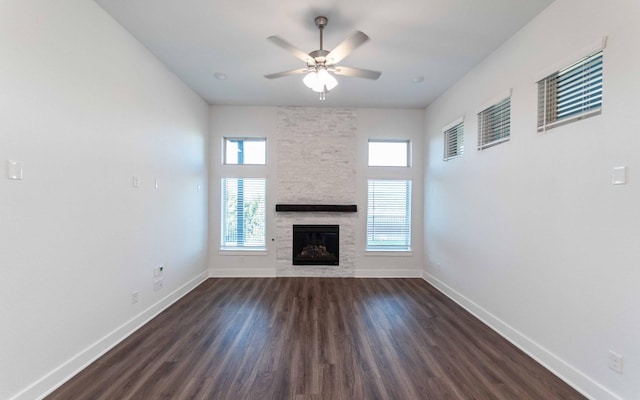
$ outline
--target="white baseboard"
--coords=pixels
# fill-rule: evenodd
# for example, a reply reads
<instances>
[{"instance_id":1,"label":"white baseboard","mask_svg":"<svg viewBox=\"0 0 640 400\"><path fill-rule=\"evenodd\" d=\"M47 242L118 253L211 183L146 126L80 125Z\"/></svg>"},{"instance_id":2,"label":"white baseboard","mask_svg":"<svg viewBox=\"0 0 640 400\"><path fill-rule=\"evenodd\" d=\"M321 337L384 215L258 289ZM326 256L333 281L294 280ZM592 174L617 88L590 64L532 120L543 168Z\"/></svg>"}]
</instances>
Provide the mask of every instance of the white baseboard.
<instances>
[{"instance_id":1,"label":"white baseboard","mask_svg":"<svg viewBox=\"0 0 640 400\"><path fill-rule=\"evenodd\" d=\"M203 282L208 278L207 272L202 272L189 281L114 330L81 352L14 396L9 400L25 400L42 399L125 339L145 324Z\"/></svg>"},{"instance_id":2,"label":"white baseboard","mask_svg":"<svg viewBox=\"0 0 640 400\"><path fill-rule=\"evenodd\" d=\"M209 276L213 278L253 277L276 277L277 275L275 269L265 269L231 268L211 268L209 271ZM356 269L354 277L359 278L422 278L422 270L401 270L361 269L360 270Z\"/></svg>"},{"instance_id":3,"label":"white baseboard","mask_svg":"<svg viewBox=\"0 0 640 400\"><path fill-rule=\"evenodd\" d=\"M611 392L606 388L537 343L488 311L432 275L425 272L422 278L449 298L458 304L499 334L535 360L551 372L591 400L623 400L622 398Z\"/></svg>"},{"instance_id":4,"label":"white baseboard","mask_svg":"<svg viewBox=\"0 0 640 400\"><path fill-rule=\"evenodd\" d=\"M276 277L276 269L256 268L251 269L249 268L209 268L209 277L216 278L223 278L246 277L254 277L258 278L269 277Z\"/></svg>"},{"instance_id":5,"label":"white baseboard","mask_svg":"<svg viewBox=\"0 0 640 400\"><path fill-rule=\"evenodd\" d=\"M422 278L422 270L393 270L371 269L355 269L355 277L358 278Z\"/></svg>"}]
</instances>

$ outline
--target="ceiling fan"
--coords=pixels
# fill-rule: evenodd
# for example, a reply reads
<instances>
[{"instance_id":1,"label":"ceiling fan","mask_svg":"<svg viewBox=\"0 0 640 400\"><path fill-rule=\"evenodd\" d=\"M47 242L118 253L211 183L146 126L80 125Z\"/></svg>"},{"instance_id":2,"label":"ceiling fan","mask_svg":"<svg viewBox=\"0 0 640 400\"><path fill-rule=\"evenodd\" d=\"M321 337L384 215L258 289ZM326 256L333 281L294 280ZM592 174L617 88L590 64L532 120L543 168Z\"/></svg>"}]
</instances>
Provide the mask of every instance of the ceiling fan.
<instances>
[{"instance_id":1,"label":"ceiling fan","mask_svg":"<svg viewBox=\"0 0 640 400\"><path fill-rule=\"evenodd\" d=\"M361 31L357 31L338 45L332 51L323 50L323 31L328 22L328 18L319 15L314 21L320 32L320 49L307 53L297 48L288 42L277 36L271 36L267 39L276 45L290 52L306 63L307 67L266 75L267 79L273 79L291 75L299 75L306 74L303 80L304 84L315 92L320 93L320 100L325 100L325 94L337 86L338 82L332 74L376 80L380 77L381 72L357 68L336 65L345 58L354 50L369 40L368 36Z\"/></svg>"}]
</instances>

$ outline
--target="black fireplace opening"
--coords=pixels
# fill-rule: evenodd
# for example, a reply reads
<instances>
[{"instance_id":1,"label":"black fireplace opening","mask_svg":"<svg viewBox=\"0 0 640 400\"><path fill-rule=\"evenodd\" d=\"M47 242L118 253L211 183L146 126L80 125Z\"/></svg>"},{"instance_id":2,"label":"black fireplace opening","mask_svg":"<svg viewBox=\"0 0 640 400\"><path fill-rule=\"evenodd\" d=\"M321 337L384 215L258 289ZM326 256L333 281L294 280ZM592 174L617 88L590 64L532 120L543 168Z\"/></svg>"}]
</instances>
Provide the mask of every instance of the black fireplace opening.
<instances>
[{"instance_id":1,"label":"black fireplace opening","mask_svg":"<svg viewBox=\"0 0 640 400\"><path fill-rule=\"evenodd\" d=\"M293 225L293 265L339 265L339 225Z\"/></svg>"}]
</instances>

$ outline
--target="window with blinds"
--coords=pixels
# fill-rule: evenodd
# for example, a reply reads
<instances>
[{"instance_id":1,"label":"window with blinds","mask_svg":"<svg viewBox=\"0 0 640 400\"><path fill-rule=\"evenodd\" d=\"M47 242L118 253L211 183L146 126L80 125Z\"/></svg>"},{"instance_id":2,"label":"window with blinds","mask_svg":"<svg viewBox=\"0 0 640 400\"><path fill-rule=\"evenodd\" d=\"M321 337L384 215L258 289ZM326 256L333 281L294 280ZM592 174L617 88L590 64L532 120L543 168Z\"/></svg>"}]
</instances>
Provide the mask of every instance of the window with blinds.
<instances>
[{"instance_id":1,"label":"window with blinds","mask_svg":"<svg viewBox=\"0 0 640 400\"><path fill-rule=\"evenodd\" d=\"M411 242L411 180L368 180L367 234L366 250L409 251Z\"/></svg>"},{"instance_id":2,"label":"window with blinds","mask_svg":"<svg viewBox=\"0 0 640 400\"><path fill-rule=\"evenodd\" d=\"M478 113L478 150L482 150L495 145L508 141L510 138L510 96L500 102Z\"/></svg>"},{"instance_id":3,"label":"window with blinds","mask_svg":"<svg viewBox=\"0 0 640 400\"><path fill-rule=\"evenodd\" d=\"M265 179L259 178L244 179L236 178L222 178L222 249L265 249Z\"/></svg>"},{"instance_id":4,"label":"window with blinds","mask_svg":"<svg viewBox=\"0 0 640 400\"><path fill-rule=\"evenodd\" d=\"M537 126L539 132L573 121L600 114L602 105L603 53L601 50L553 74L538 82L538 120Z\"/></svg>"},{"instance_id":5,"label":"window with blinds","mask_svg":"<svg viewBox=\"0 0 640 400\"><path fill-rule=\"evenodd\" d=\"M451 127L444 130L444 161L461 156L463 154L464 146L464 123L460 122Z\"/></svg>"}]
</instances>

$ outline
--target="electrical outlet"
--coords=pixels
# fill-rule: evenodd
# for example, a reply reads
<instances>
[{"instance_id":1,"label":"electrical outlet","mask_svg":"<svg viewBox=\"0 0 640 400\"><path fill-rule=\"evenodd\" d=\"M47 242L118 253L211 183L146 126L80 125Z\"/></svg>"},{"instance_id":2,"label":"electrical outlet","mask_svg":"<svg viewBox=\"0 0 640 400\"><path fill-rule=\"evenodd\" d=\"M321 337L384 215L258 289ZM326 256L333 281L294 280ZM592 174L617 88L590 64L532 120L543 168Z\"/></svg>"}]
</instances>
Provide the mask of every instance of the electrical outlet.
<instances>
[{"instance_id":1,"label":"electrical outlet","mask_svg":"<svg viewBox=\"0 0 640 400\"><path fill-rule=\"evenodd\" d=\"M154 281L154 291L158 291L162 289L163 287L163 280L161 279L157 279L159 280Z\"/></svg>"},{"instance_id":2,"label":"electrical outlet","mask_svg":"<svg viewBox=\"0 0 640 400\"><path fill-rule=\"evenodd\" d=\"M16 161L8 160L7 163L7 178L13 180L22 180L23 178L23 165L21 161Z\"/></svg>"},{"instance_id":3,"label":"electrical outlet","mask_svg":"<svg viewBox=\"0 0 640 400\"><path fill-rule=\"evenodd\" d=\"M136 291L131 293L131 303L134 304L138 303L139 299L139 292Z\"/></svg>"},{"instance_id":4,"label":"electrical outlet","mask_svg":"<svg viewBox=\"0 0 640 400\"><path fill-rule=\"evenodd\" d=\"M609 351L609 368L618 373L621 374L623 373L623 357L620 355L612 351Z\"/></svg>"}]
</instances>

